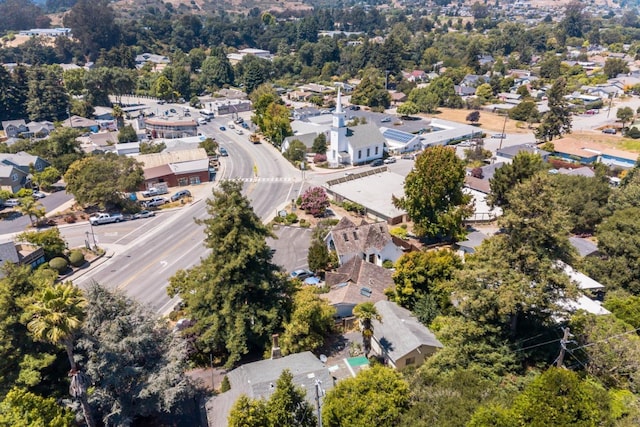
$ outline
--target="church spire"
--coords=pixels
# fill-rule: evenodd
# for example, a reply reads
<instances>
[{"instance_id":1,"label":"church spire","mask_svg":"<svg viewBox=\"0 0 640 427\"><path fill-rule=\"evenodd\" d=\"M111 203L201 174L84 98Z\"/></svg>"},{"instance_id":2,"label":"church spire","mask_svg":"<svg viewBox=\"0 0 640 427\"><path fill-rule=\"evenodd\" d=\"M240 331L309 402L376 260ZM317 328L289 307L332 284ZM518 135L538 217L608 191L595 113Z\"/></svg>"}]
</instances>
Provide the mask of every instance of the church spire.
<instances>
[{"instance_id":1,"label":"church spire","mask_svg":"<svg viewBox=\"0 0 640 427\"><path fill-rule=\"evenodd\" d=\"M337 113L341 113L343 112L342 108L341 97L341 92L340 87L338 87L338 91L336 104L336 108L335 112Z\"/></svg>"}]
</instances>

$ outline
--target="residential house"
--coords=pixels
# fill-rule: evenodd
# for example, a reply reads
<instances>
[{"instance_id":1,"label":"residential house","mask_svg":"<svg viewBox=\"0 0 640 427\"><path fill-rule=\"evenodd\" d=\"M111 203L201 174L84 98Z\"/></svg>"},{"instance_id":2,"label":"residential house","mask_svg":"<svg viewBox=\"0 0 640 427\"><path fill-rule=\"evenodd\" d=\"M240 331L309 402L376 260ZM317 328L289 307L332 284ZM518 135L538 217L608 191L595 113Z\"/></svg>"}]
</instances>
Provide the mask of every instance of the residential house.
<instances>
[{"instance_id":1,"label":"residential house","mask_svg":"<svg viewBox=\"0 0 640 427\"><path fill-rule=\"evenodd\" d=\"M303 120L312 117L318 116L323 113L317 108L313 107L303 107L301 108L297 108L293 110L292 114L293 120Z\"/></svg>"},{"instance_id":2,"label":"residential house","mask_svg":"<svg viewBox=\"0 0 640 427\"><path fill-rule=\"evenodd\" d=\"M332 228L325 238L325 242L329 250L336 252L340 264L343 264L353 258L359 258L369 263L382 266L384 261L388 260L394 263L403 253L402 249L395 244L392 237L389 232L385 223L381 222L373 223L369 224L363 221L360 225L357 225L347 217L343 217L336 226Z\"/></svg>"},{"instance_id":3,"label":"residential house","mask_svg":"<svg viewBox=\"0 0 640 427\"><path fill-rule=\"evenodd\" d=\"M258 49L252 48L244 48L246 49L241 49L234 53L227 54L227 57L231 63L231 64L235 64L239 62L246 56L254 56L262 59L271 60L273 59L273 55L267 50Z\"/></svg>"},{"instance_id":4,"label":"residential house","mask_svg":"<svg viewBox=\"0 0 640 427\"><path fill-rule=\"evenodd\" d=\"M28 132L29 130L26 124L25 120L19 119L21 120L2 121L2 126L4 130L5 134L8 138L15 138L20 136Z\"/></svg>"},{"instance_id":5,"label":"residential house","mask_svg":"<svg viewBox=\"0 0 640 427\"><path fill-rule=\"evenodd\" d=\"M408 310L399 306L395 302L385 301L379 301L374 305L382 321L372 320L373 334L371 343L372 351L383 358L386 364L397 369L421 366L432 354L444 347L431 331L424 325Z\"/></svg>"},{"instance_id":6,"label":"residential house","mask_svg":"<svg viewBox=\"0 0 640 427\"><path fill-rule=\"evenodd\" d=\"M367 163L373 160L382 158L384 149L385 140L380 131L375 123L368 123L348 128L345 122L346 114L342 107L340 90L338 90L337 103L332 122L330 142L327 154L327 158L330 166L335 167L346 164L353 165L358 165Z\"/></svg>"},{"instance_id":7,"label":"residential house","mask_svg":"<svg viewBox=\"0 0 640 427\"><path fill-rule=\"evenodd\" d=\"M463 79L460 84L462 86L472 87L475 88L486 81L486 76L483 75L467 74Z\"/></svg>"},{"instance_id":8,"label":"residential house","mask_svg":"<svg viewBox=\"0 0 640 427\"><path fill-rule=\"evenodd\" d=\"M20 265L30 265L33 269L45 262L44 252L42 248L32 245L24 243L19 243L17 244L12 241L0 243L0 278L4 277L4 275L2 267L8 262Z\"/></svg>"},{"instance_id":9,"label":"residential house","mask_svg":"<svg viewBox=\"0 0 640 427\"><path fill-rule=\"evenodd\" d=\"M405 102L408 98L406 94L402 92L396 91L389 91L390 96L391 100L394 104L394 105L398 103Z\"/></svg>"},{"instance_id":10,"label":"residential house","mask_svg":"<svg viewBox=\"0 0 640 427\"><path fill-rule=\"evenodd\" d=\"M39 172L50 166L49 162L37 156L22 151L14 154L6 153L0 153L0 165L13 165L22 171L27 174L31 173L32 169Z\"/></svg>"},{"instance_id":11,"label":"residential house","mask_svg":"<svg viewBox=\"0 0 640 427\"><path fill-rule=\"evenodd\" d=\"M289 148L292 141L297 140L301 142L305 145L307 152L312 152L313 143L320 133L312 132L310 133L301 134L297 134L285 138L281 146L281 152L286 152ZM327 132L325 132L325 137L327 136Z\"/></svg>"},{"instance_id":12,"label":"residential house","mask_svg":"<svg viewBox=\"0 0 640 427\"><path fill-rule=\"evenodd\" d=\"M315 405L316 387L321 387L320 394L332 389L334 385L333 378L329 368L312 353L308 351L289 355L284 357L268 359L242 365L228 372L227 377L231 386L230 390L211 397L205 404L207 419L209 427L228 427L228 416L234 404L241 395L245 395L253 399L268 399L275 390L276 384L280 376L285 369L289 370L293 377L293 383L304 390L306 399L310 404Z\"/></svg>"},{"instance_id":13,"label":"residential house","mask_svg":"<svg viewBox=\"0 0 640 427\"><path fill-rule=\"evenodd\" d=\"M403 73L404 78L409 81L418 83L427 80L427 75L425 71L421 70L414 70L409 73Z\"/></svg>"},{"instance_id":14,"label":"residential house","mask_svg":"<svg viewBox=\"0 0 640 427\"><path fill-rule=\"evenodd\" d=\"M633 168L638 158L638 154L622 150L614 149L604 144L579 140L570 137L566 137L553 141L554 149L554 155L568 161L587 165L591 165L598 162L611 166L616 166L626 168Z\"/></svg>"},{"instance_id":15,"label":"residential house","mask_svg":"<svg viewBox=\"0 0 640 427\"><path fill-rule=\"evenodd\" d=\"M599 250L596 244L592 241L588 239L574 236L569 238L569 241L576 250L579 256L582 257L594 256L598 254Z\"/></svg>"},{"instance_id":16,"label":"residential house","mask_svg":"<svg viewBox=\"0 0 640 427\"><path fill-rule=\"evenodd\" d=\"M330 288L329 292L321 295L336 311L336 318L345 318L352 317L354 307L360 303L369 302L375 303L382 300L386 300L385 290L393 287L392 270L367 262L361 258L354 257L333 271L325 273L325 283Z\"/></svg>"},{"instance_id":17,"label":"residential house","mask_svg":"<svg viewBox=\"0 0 640 427\"><path fill-rule=\"evenodd\" d=\"M511 163L516 155L522 152L528 152L528 153L540 155L543 161L547 161L550 153L544 150L540 149L534 144L522 144L514 146L502 147L496 151L496 161L501 162L507 163Z\"/></svg>"},{"instance_id":18,"label":"residential house","mask_svg":"<svg viewBox=\"0 0 640 427\"><path fill-rule=\"evenodd\" d=\"M26 135L30 137L39 138L44 138L48 136L55 128L52 122L45 121L41 122L36 122L32 121L32 122L27 123L28 132Z\"/></svg>"},{"instance_id":19,"label":"residential house","mask_svg":"<svg viewBox=\"0 0 640 427\"><path fill-rule=\"evenodd\" d=\"M74 115L61 122L63 127L67 127L79 129L85 129L91 132L96 133L100 131L100 126L98 122L94 120L75 115Z\"/></svg>"},{"instance_id":20,"label":"residential house","mask_svg":"<svg viewBox=\"0 0 640 427\"><path fill-rule=\"evenodd\" d=\"M0 190L10 191L12 193L17 193L21 188L30 187L31 181L29 177L29 173L25 173L14 165L6 165L0 162Z\"/></svg>"},{"instance_id":21,"label":"residential house","mask_svg":"<svg viewBox=\"0 0 640 427\"><path fill-rule=\"evenodd\" d=\"M466 240L457 242L456 245L459 254L463 259L465 255L474 254L476 250L488 236L480 231L474 231L467 234Z\"/></svg>"},{"instance_id":22,"label":"residential house","mask_svg":"<svg viewBox=\"0 0 640 427\"><path fill-rule=\"evenodd\" d=\"M464 98L467 97L475 96L476 90L476 88L471 86L458 85L454 85L454 90L456 94Z\"/></svg>"}]
</instances>

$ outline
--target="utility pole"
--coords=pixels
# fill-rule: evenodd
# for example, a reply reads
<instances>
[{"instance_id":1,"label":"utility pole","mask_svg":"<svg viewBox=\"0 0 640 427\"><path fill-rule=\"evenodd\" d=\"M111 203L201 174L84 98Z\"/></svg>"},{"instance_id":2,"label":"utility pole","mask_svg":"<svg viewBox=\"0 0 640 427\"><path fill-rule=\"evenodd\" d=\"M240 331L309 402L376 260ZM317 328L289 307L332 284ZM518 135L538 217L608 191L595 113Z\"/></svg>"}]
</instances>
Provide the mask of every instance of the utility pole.
<instances>
[{"instance_id":1,"label":"utility pole","mask_svg":"<svg viewBox=\"0 0 640 427\"><path fill-rule=\"evenodd\" d=\"M317 415L318 427L322 427L321 405L320 402L321 395L325 392L321 389L321 384L322 384L320 380L316 379L315 384L316 397Z\"/></svg>"},{"instance_id":2,"label":"utility pole","mask_svg":"<svg viewBox=\"0 0 640 427\"><path fill-rule=\"evenodd\" d=\"M560 342L561 350L560 348L560 353L557 360L556 367L560 368L561 367L562 367L565 354L566 350L566 346L569 341L570 333L570 327L565 327L567 328L563 328L563 333L564 331L563 337Z\"/></svg>"}]
</instances>

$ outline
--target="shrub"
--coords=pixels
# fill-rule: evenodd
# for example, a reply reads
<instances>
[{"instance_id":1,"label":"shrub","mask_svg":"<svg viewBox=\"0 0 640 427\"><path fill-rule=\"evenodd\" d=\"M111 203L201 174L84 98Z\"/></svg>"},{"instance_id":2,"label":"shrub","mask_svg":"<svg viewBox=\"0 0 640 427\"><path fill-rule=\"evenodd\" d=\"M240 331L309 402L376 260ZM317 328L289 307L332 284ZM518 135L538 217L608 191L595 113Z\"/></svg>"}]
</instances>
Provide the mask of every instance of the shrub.
<instances>
[{"instance_id":1,"label":"shrub","mask_svg":"<svg viewBox=\"0 0 640 427\"><path fill-rule=\"evenodd\" d=\"M227 375L226 374L223 378L221 385L221 393L223 393L231 389L230 381L229 380Z\"/></svg>"},{"instance_id":2,"label":"shrub","mask_svg":"<svg viewBox=\"0 0 640 427\"><path fill-rule=\"evenodd\" d=\"M382 264L382 267L386 269L390 269L393 268L394 264L393 261L386 259L385 259Z\"/></svg>"},{"instance_id":3,"label":"shrub","mask_svg":"<svg viewBox=\"0 0 640 427\"><path fill-rule=\"evenodd\" d=\"M69 257L69 261L72 266L77 267L83 266L86 261L85 260L84 255L81 251L75 250L70 253Z\"/></svg>"},{"instance_id":4,"label":"shrub","mask_svg":"<svg viewBox=\"0 0 640 427\"><path fill-rule=\"evenodd\" d=\"M291 224L296 223L298 222L298 218L296 214L294 213L290 213L286 215L285 220L286 224Z\"/></svg>"},{"instance_id":5,"label":"shrub","mask_svg":"<svg viewBox=\"0 0 640 427\"><path fill-rule=\"evenodd\" d=\"M326 162L327 161L327 157L326 154L316 154L313 159L314 164Z\"/></svg>"},{"instance_id":6,"label":"shrub","mask_svg":"<svg viewBox=\"0 0 640 427\"><path fill-rule=\"evenodd\" d=\"M49 261L49 266L60 274L61 274L67 269L68 265L67 260L61 257L56 257Z\"/></svg>"},{"instance_id":7,"label":"shrub","mask_svg":"<svg viewBox=\"0 0 640 427\"><path fill-rule=\"evenodd\" d=\"M312 225L309 222L304 219L301 219L299 225L303 228L308 228Z\"/></svg>"},{"instance_id":8,"label":"shrub","mask_svg":"<svg viewBox=\"0 0 640 427\"><path fill-rule=\"evenodd\" d=\"M76 216L74 214L70 214L70 215L65 216L64 221L67 223L75 223L77 220Z\"/></svg>"},{"instance_id":9,"label":"shrub","mask_svg":"<svg viewBox=\"0 0 640 427\"><path fill-rule=\"evenodd\" d=\"M390 234L401 239L406 240L408 236L408 232L406 228L399 227L395 227L390 230Z\"/></svg>"},{"instance_id":10,"label":"shrub","mask_svg":"<svg viewBox=\"0 0 640 427\"><path fill-rule=\"evenodd\" d=\"M316 217L324 216L325 213L330 204L329 199L323 187L312 187L305 192L302 196L302 202L299 206L307 213Z\"/></svg>"}]
</instances>

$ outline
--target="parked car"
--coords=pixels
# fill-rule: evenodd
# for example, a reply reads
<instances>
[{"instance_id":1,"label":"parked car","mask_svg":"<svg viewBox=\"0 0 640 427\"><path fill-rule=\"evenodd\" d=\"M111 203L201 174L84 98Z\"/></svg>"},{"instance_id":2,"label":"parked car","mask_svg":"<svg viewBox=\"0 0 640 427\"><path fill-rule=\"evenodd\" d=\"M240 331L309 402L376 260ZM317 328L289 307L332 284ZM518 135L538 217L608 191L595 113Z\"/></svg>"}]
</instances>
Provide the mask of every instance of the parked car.
<instances>
[{"instance_id":1,"label":"parked car","mask_svg":"<svg viewBox=\"0 0 640 427\"><path fill-rule=\"evenodd\" d=\"M307 269L298 269L291 272L290 277L293 279L297 279L303 281L308 278L314 276L314 273Z\"/></svg>"},{"instance_id":2,"label":"parked car","mask_svg":"<svg viewBox=\"0 0 640 427\"><path fill-rule=\"evenodd\" d=\"M224 147L220 147L219 150L220 156L225 157L229 156L229 155L227 151Z\"/></svg>"},{"instance_id":3,"label":"parked car","mask_svg":"<svg viewBox=\"0 0 640 427\"><path fill-rule=\"evenodd\" d=\"M351 110L355 111L359 111L361 108L360 106L356 105L352 105L348 108Z\"/></svg>"},{"instance_id":4,"label":"parked car","mask_svg":"<svg viewBox=\"0 0 640 427\"><path fill-rule=\"evenodd\" d=\"M386 123L391 121L391 118L389 117L385 117L381 119L382 124L383 123Z\"/></svg>"},{"instance_id":5,"label":"parked car","mask_svg":"<svg viewBox=\"0 0 640 427\"><path fill-rule=\"evenodd\" d=\"M415 159L415 155L410 153L406 153L401 156L401 159L413 160Z\"/></svg>"},{"instance_id":6,"label":"parked car","mask_svg":"<svg viewBox=\"0 0 640 427\"><path fill-rule=\"evenodd\" d=\"M240 125L245 129L249 129L249 125L245 122L244 122Z\"/></svg>"},{"instance_id":7,"label":"parked car","mask_svg":"<svg viewBox=\"0 0 640 427\"><path fill-rule=\"evenodd\" d=\"M174 202L182 199L187 197L191 197L191 194L189 190L181 190L171 196L171 201Z\"/></svg>"},{"instance_id":8,"label":"parked car","mask_svg":"<svg viewBox=\"0 0 640 427\"><path fill-rule=\"evenodd\" d=\"M37 199L41 199L46 197L46 194L40 191L34 191L32 194L33 198Z\"/></svg>"},{"instance_id":9,"label":"parked car","mask_svg":"<svg viewBox=\"0 0 640 427\"><path fill-rule=\"evenodd\" d=\"M494 134L490 137L492 138L497 139L502 139L506 138L506 135L502 133L496 133L498 134Z\"/></svg>"},{"instance_id":10,"label":"parked car","mask_svg":"<svg viewBox=\"0 0 640 427\"><path fill-rule=\"evenodd\" d=\"M90 217L89 220L91 225L98 225L112 223L117 223L123 221L124 219L123 215L118 213L113 214L105 213L97 213Z\"/></svg>"},{"instance_id":11,"label":"parked car","mask_svg":"<svg viewBox=\"0 0 640 427\"><path fill-rule=\"evenodd\" d=\"M147 210L142 210L134 215L133 218L133 219L137 219L153 217L155 216L155 212Z\"/></svg>"},{"instance_id":12,"label":"parked car","mask_svg":"<svg viewBox=\"0 0 640 427\"><path fill-rule=\"evenodd\" d=\"M144 205L148 208L161 206L169 202L168 201L167 199L162 197L153 197L153 198L149 200L144 202Z\"/></svg>"},{"instance_id":13,"label":"parked car","mask_svg":"<svg viewBox=\"0 0 640 427\"><path fill-rule=\"evenodd\" d=\"M168 193L168 189L164 187L152 187L147 190L141 193L144 198L152 197Z\"/></svg>"},{"instance_id":14,"label":"parked car","mask_svg":"<svg viewBox=\"0 0 640 427\"><path fill-rule=\"evenodd\" d=\"M382 166L384 163L382 159L377 159L373 161L370 164L371 167L375 167Z\"/></svg>"},{"instance_id":15,"label":"parked car","mask_svg":"<svg viewBox=\"0 0 640 427\"><path fill-rule=\"evenodd\" d=\"M602 130L602 132L605 134L616 134L616 129L612 128L607 128Z\"/></svg>"},{"instance_id":16,"label":"parked car","mask_svg":"<svg viewBox=\"0 0 640 427\"><path fill-rule=\"evenodd\" d=\"M387 164L396 163L396 161L397 161L395 157L390 157L384 160L384 164Z\"/></svg>"},{"instance_id":17,"label":"parked car","mask_svg":"<svg viewBox=\"0 0 640 427\"><path fill-rule=\"evenodd\" d=\"M201 117L200 116L197 120L197 124L200 125L206 125L207 121L205 118Z\"/></svg>"},{"instance_id":18,"label":"parked car","mask_svg":"<svg viewBox=\"0 0 640 427\"><path fill-rule=\"evenodd\" d=\"M8 199L5 201L4 202L4 206L7 207L16 207L20 205L21 203L19 199L14 198L12 199Z\"/></svg>"},{"instance_id":19,"label":"parked car","mask_svg":"<svg viewBox=\"0 0 640 427\"><path fill-rule=\"evenodd\" d=\"M221 126L218 128L222 131L226 131L226 130L225 126Z\"/></svg>"}]
</instances>

